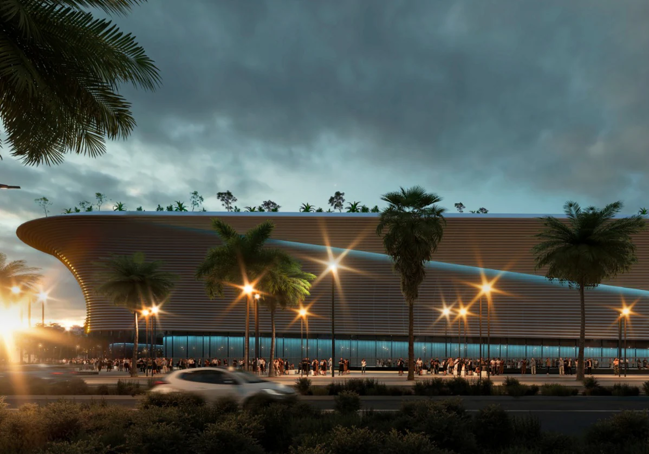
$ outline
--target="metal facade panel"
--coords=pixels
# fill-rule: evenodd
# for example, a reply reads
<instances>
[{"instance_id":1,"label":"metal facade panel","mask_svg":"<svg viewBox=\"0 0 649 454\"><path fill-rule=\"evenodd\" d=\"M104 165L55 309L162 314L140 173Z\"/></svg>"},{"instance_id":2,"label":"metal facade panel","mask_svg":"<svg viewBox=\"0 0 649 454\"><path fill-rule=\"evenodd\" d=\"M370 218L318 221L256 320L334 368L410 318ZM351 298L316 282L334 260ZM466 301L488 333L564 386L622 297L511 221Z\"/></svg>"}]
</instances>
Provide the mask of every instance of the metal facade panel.
<instances>
[{"instance_id":1,"label":"metal facade panel","mask_svg":"<svg viewBox=\"0 0 649 454\"><path fill-rule=\"evenodd\" d=\"M283 213L146 213L89 213L42 218L22 224L17 233L22 241L61 260L76 277L86 300L90 331L132 329L132 317L126 310L112 306L95 292L97 261L114 254L129 254L141 250L150 259L163 260L169 270L181 275L181 279L160 317L159 330L205 332L243 332L245 305L234 303L236 295L229 291L224 298L211 301L205 295L202 283L194 280L194 270L209 248L219 243L211 227L211 218L222 217L242 232L269 218L275 223L271 245L285 249L302 261L304 269L318 275L326 274L327 246L334 248L334 254L348 249L343 264L347 269L339 273L340 286L336 293L336 332L343 335L402 336L407 335L407 308L400 293L398 276L394 275L380 239L375 232L378 217L374 215L355 215ZM415 309L415 333L424 336L443 335L446 322L438 317L443 301L450 305L460 300L469 306L468 331L470 336L478 336L476 289L471 284L480 284L482 268L501 274L496 285L502 293L494 294L493 307L492 337L515 338L578 338L579 304L577 292L548 282L536 271L530 251L542 223L535 217L486 216L449 216L443 240L431 263ZM639 261L631 271L606 284L610 287L587 291L587 338L617 338L615 307L620 307L622 298L629 302L649 296L648 286L649 232L636 237ZM307 303L311 305L310 334L326 336L330 331L331 278L327 275L317 282ZM649 309L643 299L636 306L629 333L631 339L649 339ZM280 312L277 316L278 333L299 335L300 326L292 312ZM261 310L262 330L269 330L269 315ZM455 323L449 332L458 331Z\"/></svg>"}]
</instances>

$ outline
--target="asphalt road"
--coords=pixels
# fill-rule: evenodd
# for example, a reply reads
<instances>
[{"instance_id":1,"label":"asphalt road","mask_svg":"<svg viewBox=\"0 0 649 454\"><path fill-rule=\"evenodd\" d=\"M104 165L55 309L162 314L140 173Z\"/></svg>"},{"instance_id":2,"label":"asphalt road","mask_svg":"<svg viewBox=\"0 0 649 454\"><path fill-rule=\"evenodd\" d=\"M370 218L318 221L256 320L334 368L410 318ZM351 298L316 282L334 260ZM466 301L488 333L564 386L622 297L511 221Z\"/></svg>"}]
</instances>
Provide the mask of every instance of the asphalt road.
<instances>
[{"instance_id":1,"label":"asphalt road","mask_svg":"<svg viewBox=\"0 0 649 454\"><path fill-rule=\"evenodd\" d=\"M466 396L461 399L468 412L473 413L491 404L498 404L513 416L531 415L538 418L544 430L572 434L578 434L598 420L609 417L624 410L649 410L649 397L544 397L540 396L515 398L503 396ZM120 405L135 409L138 398L126 396L6 396L5 401L13 410L26 403L35 403L43 405L61 398L81 402L105 400L109 405ZM369 396L361 398L363 409L371 409L379 411L397 411L404 401L432 399L412 396L399 397L385 396ZM332 410L334 406L334 398L329 396L304 396L303 400L322 410ZM445 398L431 398L440 400Z\"/></svg>"}]
</instances>

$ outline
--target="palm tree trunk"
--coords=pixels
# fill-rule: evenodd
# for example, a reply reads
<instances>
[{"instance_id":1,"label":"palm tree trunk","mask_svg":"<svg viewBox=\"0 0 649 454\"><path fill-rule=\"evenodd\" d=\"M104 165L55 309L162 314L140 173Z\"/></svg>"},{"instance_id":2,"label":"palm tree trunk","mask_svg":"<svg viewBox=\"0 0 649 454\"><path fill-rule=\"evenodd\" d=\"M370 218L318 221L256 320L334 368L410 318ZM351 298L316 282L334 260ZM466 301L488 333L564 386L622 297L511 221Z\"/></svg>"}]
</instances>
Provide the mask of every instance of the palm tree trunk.
<instances>
[{"instance_id":1,"label":"palm tree trunk","mask_svg":"<svg viewBox=\"0 0 649 454\"><path fill-rule=\"evenodd\" d=\"M268 365L268 371L269 377L274 375L274 365L275 343L276 330L275 323L275 310L271 309L270 313L271 319L271 338L270 353L270 357Z\"/></svg>"},{"instance_id":2,"label":"palm tree trunk","mask_svg":"<svg viewBox=\"0 0 649 454\"><path fill-rule=\"evenodd\" d=\"M138 312L134 310L134 337L133 350L132 361L130 371L131 377L138 377L137 368L138 341L139 334Z\"/></svg>"},{"instance_id":3,"label":"palm tree trunk","mask_svg":"<svg viewBox=\"0 0 649 454\"><path fill-rule=\"evenodd\" d=\"M580 303L580 313L581 311L579 346L578 356L577 375L577 380L581 382L584 378L584 364L585 342L585 331L586 319L585 304L584 285L579 283Z\"/></svg>"},{"instance_id":4,"label":"palm tree trunk","mask_svg":"<svg viewBox=\"0 0 649 454\"><path fill-rule=\"evenodd\" d=\"M414 301L408 301L409 319L409 327L408 350L408 373L407 380L411 381L414 380Z\"/></svg>"}]
</instances>

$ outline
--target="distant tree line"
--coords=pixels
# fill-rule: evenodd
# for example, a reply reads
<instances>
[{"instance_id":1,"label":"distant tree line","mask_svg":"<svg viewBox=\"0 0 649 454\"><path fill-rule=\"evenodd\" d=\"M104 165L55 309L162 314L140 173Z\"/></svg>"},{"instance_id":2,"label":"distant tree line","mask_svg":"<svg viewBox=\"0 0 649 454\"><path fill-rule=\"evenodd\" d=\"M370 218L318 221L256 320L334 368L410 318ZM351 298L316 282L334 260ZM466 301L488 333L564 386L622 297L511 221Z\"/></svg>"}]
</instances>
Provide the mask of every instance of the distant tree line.
<instances>
[{"instance_id":1,"label":"distant tree line","mask_svg":"<svg viewBox=\"0 0 649 454\"><path fill-rule=\"evenodd\" d=\"M371 208L360 201L346 201L344 192L336 191L328 200L328 206L326 210L308 202L302 203L297 212L331 213L335 212L360 213L380 213L379 205L375 205ZM108 206L111 211L146 211L141 205L130 210L124 202L111 200L105 193L96 192L94 203L87 200L80 201L77 206L66 208L61 212L64 214L99 211ZM271 200L267 200L258 205L249 205L242 208L235 204L239 199L229 190L216 193L217 200L219 200L227 212L279 212L282 206ZM158 204L154 211L181 212L207 212L203 205L204 197L196 191L192 191L189 196L189 203L177 200L169 204ZM47 218L52 203L47 197L35 198L35 202ZM481 206L479 209L468 211L474 214L487 214L488 210ZM455 203L455 209L462 214L466 208L462 202Z\"/></svg>"}]
</instances>

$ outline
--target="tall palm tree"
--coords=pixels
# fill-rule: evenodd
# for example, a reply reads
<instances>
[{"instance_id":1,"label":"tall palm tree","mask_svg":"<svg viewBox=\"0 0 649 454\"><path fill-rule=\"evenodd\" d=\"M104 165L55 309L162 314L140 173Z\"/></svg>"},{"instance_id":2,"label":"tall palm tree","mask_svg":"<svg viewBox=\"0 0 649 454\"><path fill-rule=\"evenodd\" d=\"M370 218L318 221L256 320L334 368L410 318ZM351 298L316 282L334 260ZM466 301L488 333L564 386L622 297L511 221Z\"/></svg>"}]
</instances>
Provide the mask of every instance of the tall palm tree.
<instances>
[{"instance_id":1,"label":"tall palm tree","mask_svg":"<svg viewBox=\"0 0 649 454\"><path fill-rule=\"evenodd\" d=\"M225 222L219 219L213 219L212 225L223 244L209 250L205 259L198 267L196 273L196 278L204 281L206 292L209 298L222 297L225 286L235 286L243 289L246 285L251 285L260 279L267 268L272 264L273 255L263 252L264 243L269 239L274 227L272 222L266 221L247 231L244 235L240 235L235 229ZM249 350L250 296L248 294L246 302L245 338L244 345L245 369L249 367Z\"/></svg>"},{"instance_id":2,"label":"tall palm tree","mask_svg":"<svg viewBox=\"0 0 649 454\"><path fill-rule=\"evenodd\" d=\"M584 378L585 329L586 325L585 289L597 287L603 280L613 278L618 274L628 271L637 260L632 236L638 233L645 228L645 222L640 215L619 219L613 219L619 213L623 206L621 202L612 203L600 210L594 207L583 209L576 203L569 201L563 206L568 222L549 216L542 218L543 230L535 236L541 241L531 250L534 255L537 269L546 269L546 278L567 283L570 288L577 288L579 292L581 316L577 376L577 381Z\"/></svg>"},{"instance_id":3,"label":"tall palm tree","mask_svg":"<svg viewBox=\"0 0 649 454\"><path fill-rule=\"evenodd\" d=\"M150 90L156 89L160 82L158 69L132 35L123 33L110 21L94 17L86 8L96 8L108 13L125 14L141 0L3 0L0 15L2 57L0 61L0 113L12 154L28 165L63 163L65 153L71 152L97 157L105 152L105 139L126 138L135 126L129 103L118 91L118 87L124 82Z\"/></svg>"},{"instance_id":4,"label":"tall palm tree","mask_svg":"<svg viewBox=\"0 0 649 454\"><path fill-rule=\"evenodd\" d=\"M137 252L132 255L122 256L117 255L96 264L102 268L97 274L97 278L101 283L97 289L98 293L108 298L114 306L127 308L134 315L134 344L131 371L131 376L137 377L137 363L139 328L139 314L146 307L155 303L164 301L171 293L178 279L178 275L162 270L164 263L160 261L146 261L143 252Z\"/></svg>"},{"instance_id":5,"label":"tall palm tree","mask_svg":"<svg viewBox=\"0 0 649 454\"><path fill-rule=\"evenodd\" d=\"M22 291L35 290L35 286L42 277L38 272L40 268L29 267L24 260L19 260L8 262L7 257L4 253L0 253L0 298L5 307L9 306L15 300L16 296L11 289L16 286Z\"/></svg>"},{"instance_id":6,"label":"tall palm tree","mask_svg":"<svg viewBox=\"0 0 649 454\"><path fill-rule=\"evenodd\" d=\"M314 206L309 204L310 203L304 203L300 206L299 211L300 212L314 212L315 208Z\"/></svg>"},{"instance_id":7,"label":"tall palm tree","mask_svg":"<svg viewBox=\"0 0 649 454\"><path fill-rule=\"evenodd\" d=\"M267 268L258 286L262 293L261 302L270 312L271 318L271 341L269 365L269 377L274 371L273 365L275 357L275 341L276 337L275 314L278 309L285 309L289 307L295 307L302 303L306 297L310 295L311 282L317 277L313 274L302 271L300 263L284 252L275 249L264 251L269 254L268 261L272 262Z\"/></svg>"},{"instance_id":8,"label":"tall palm tree","mask_svg":"<svg viewBox=\"0 0 649 454\"><path fill-rule=\"evenodd\" d=\"M443 216L445 209L434 205L442 199L433 193L428 193L418 185L408 189L401 188L400 191L387 193L381 199L389 204L381 213L379 223L376 231L379 236L383 235L383 241L386 252L392 259L394 263L394 270L401 276L401 290L407 303L409 312L408 357L408 380L414 380L414 305L418 297L418 290L425 277L425 263L430 261L442 238L446 222Z\"/></svg>"}]
</instances>

